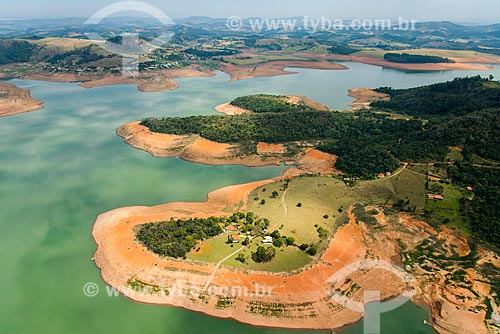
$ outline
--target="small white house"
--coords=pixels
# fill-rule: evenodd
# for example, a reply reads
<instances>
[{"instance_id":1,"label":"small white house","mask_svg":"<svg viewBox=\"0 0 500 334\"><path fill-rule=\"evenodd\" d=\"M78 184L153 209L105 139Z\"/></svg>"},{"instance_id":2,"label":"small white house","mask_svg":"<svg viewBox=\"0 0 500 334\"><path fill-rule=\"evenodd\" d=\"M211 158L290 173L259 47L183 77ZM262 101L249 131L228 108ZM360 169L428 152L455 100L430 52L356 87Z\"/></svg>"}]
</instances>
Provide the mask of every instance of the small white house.
<instances>
[{"instance_id":1,"label":"small white house","mask_svg":"<svg viewBox=\"0 0 500 334\"><path fill-rule=\"evenodd\" d=\"M267 244L272 244L273 242L273 238L270 236L265 236L262 241L262 243Z\"/></svg>"}]
</instances>

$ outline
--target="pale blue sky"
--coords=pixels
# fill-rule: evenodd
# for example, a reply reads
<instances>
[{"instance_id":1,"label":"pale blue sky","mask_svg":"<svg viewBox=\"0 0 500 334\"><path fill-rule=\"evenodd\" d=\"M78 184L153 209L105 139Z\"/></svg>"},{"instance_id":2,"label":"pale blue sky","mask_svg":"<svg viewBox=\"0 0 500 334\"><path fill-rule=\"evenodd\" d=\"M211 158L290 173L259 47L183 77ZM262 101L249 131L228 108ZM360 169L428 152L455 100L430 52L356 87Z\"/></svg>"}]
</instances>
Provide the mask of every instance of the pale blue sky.
<instances>
[{"instance_id":1,"label":"pale blue sky","mask_svg":"<svg viewBox=\"0 0 500 334\"><path fill-rule=\"evenodd\" d=\"M475 23L484 22L500 22L500 0L349 0L146 0L145 2L157 7L173 18L180 18L191 16L227 17L232 16L249 17L253 16L268 17L302 16L340 18L395 18L399 16L416 19L421 21L436 20L446 20ZM59 0L0 0L0 17L88 17L109 4L116 3L116 0L87 0L83 1Z\"/></svg>"}]
</instances>

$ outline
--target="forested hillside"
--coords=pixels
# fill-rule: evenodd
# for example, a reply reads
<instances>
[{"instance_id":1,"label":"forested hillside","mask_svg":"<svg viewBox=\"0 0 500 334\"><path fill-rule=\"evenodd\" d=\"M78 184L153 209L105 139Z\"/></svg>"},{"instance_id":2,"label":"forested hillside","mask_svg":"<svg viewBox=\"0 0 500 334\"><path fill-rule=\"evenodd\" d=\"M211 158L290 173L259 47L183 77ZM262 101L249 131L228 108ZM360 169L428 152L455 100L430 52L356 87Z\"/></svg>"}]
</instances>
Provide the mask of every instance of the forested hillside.
<instances>
[{"instance_id":1,"label":"forested hillside","mask_svg":"<svg viewBox=\"0 0 500 334\"><path fill-rule=\"evenodd\" d=\"M302 103L297 104L289 102L289 97L285 96L280 96L260 94L259 95L255 95L239 97L229 103L234 106L249 110L256 113L273 112L280 112L303 111L311 111L316 110Z\"/></svg>"},{"instance_id":2,"label":"forested hillside","mask_svg":"<svg viewBox=\"0 0 500 334\"><path fill-rule=\"evenodd\" d=\"M500 108L500 83L495 81L478 76L469 78L458 78L449 82L408 89L394 89L387 87L376 89L379 92L389 94L391 98L390 101L381 101L373 102L372 106L376 108L383 109L407 115L426 118L445 117L451 117L463 115L488 108Z\"/></svg>"},{"instance_id":3,"label":"forested hillside","mask_svg":"<svg viewBox=\"0 0 500 334\"><path fill-rule=\"evenodd\" d=\"M468 163L457 163L456 165L449 168L448 172L454 181L465 186L471 186L474 190L474 195L472 199L464 201L463 205L464 213L468 220L471 230L481 238L499 247L500 247L500 224L498 220L500 216L500 169L480 167L476 167Z\"/></svg>"},{"instance_id":4,"label":"forested hillside","mask_svg":"<svg viewBox=\"0 0 500 334\"><path fill-rule=\"evenodd\" d=\"M438 161L443 160L449 146L460 146L483 157L500 160L500 84L491 80L475 77L458 79L446 83L404 90L384 88L378 90L391 95L391 101L373 103L376 108L419 117L414 119L395 119L385 114L379 114L375 111L352 113L318 111L286 104L280 96L261 95L235 99L237 105L255 112L250 114L229 116L198 116L183 118L146 119L141 123L154 132L182 135L189 134L198 134L210 140L223 143L237 143L254 144L260 141L270 143L286 143L298 141L314 142L319 149L339 156L337 168L351 175L370 178L379 173L396 169L399 161L414 162Z\"/></svg>"},{"instance_id":5,"label":"forested hillside","mask_svg":"<svg viewBox=\"0 0 500 334\"><path fill-rule=\"evenodd\" d=\"M31 57L35 54L38 48L37 46L31 43L25 41L9 40L0 41L0 65L19 62L25 62L29 61Z\"/></svg>"}]
</instances>

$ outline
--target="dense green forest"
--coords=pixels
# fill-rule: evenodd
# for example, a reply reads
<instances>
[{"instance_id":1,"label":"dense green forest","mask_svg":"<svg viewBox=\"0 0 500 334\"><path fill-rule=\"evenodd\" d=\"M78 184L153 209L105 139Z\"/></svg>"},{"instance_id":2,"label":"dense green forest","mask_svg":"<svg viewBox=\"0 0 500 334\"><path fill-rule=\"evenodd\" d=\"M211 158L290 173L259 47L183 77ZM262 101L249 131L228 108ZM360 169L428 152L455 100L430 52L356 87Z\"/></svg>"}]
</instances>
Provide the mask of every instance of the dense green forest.
<instances>
[{"instance_id":1,"label":"dense green forest","mask_svg":"<svg viewBox=\"0 0 500 334\"><path fill-rule=\"evenodd\" d=\"M371 103L373 108L385 109L402 114L425 118L441 116L450 117L464 115L473 112L489 108L496 108L500 107L500 83L492 80L477 76L468 78L457 78L453 81L426 86L408 89L394 89L387 87L378 88L376 91L390 95L390 101L379 101Z\"/></svg>"},{"instance_id":2,"label":"dense green forest","mask_svg":"<svg viewBox=\"0 0 500 334\"><path fill-rule=\"evenodd\" d=\"M447 58L436 56L420 55L416 55L404 53L387 53L384 55L384 59L390 62L403 63L454 63L454 61Z\"/></svg>"},{"instance_id":3,"label":"dense green forest","mask_svg":"<svg viewBox=\"0 0 500 334\"><path fill-rule=\"evenodd\" d=\"M29 61L31 57L35 55L38 49L36 45L25 41L9 40L0 40L0 65L19 62L25 62Z\"/></svg>"},{"instance_id":4,"label":"dense green forest","mask_svg":"<svg viewBox=\"0 0 500 334\"><path fill-rule=\"evenodd\" d=\"M258 111L250 114L230 116L198 116L179 118L146 119L141 123L154 132L182 135L189 134L198 134L210 140L225 143L241 143L248 147L258 142L285 143L300 141L314 142L320 150L338 155L337 168L356 177L371 178L382 172L393 171L399 165L399 161L416 162L441 161L446 154L448 146L460 146L483 157L500 160L500 84L491 80L474 77L454 80L450 82L417 88L402 90L384 88L378 89L391 95L391 101L373 103L375 108L393 112L409 114L419 119L394 119L387 115L369 111L353 113L347 113L311 110L283 110L283 103L276 103L266 95L239 98L238 105ZM255 101L255 107L249 104Z\"/></svg>"},{"instance_id":5,"label":"dense green forest","mask_svg":"<svg viewBox=\"0 0 500 334\"><path fill-rule=\"evenodd\" d=\"M355 118L350 114L333 112L307 111L308 112L272 113L265 113L229 116L197 116L185 118L147 119L141 123L155 132L180 135L191 134L199 134L205 138L218 142L237 143L241 144L262 142L275 143L286 143L298 141L319 141L318 149L339 155L338 167L347 173L361 177L374 177L381 172L392 171L398 167L397 160L428 161L442 158L446 152L445 143L438 143L422 130L422 122L417 120L397 120L371 113L358 113Z\"/></svg>"},{"instance_id":6,"label":"dense green forest","mask_svg":"<svg viewBox=\"0 0 500 334\"><path fill-rule=\"evenodd\" d=\"M106 58L106 56L99 54L100 50L95 47L91 46L87 46L85 47L72 50L59 54L57 54L49 59L48 62L53 65L59 64L60 65L80 65L99 60Z\"/></svg>"},{"instance_id":7,"label":"dense green forest","mask_svg":"<svg viewBox=\"0 0 500 334\"><path fill-rule=\"evenodd\" d=\"M375 108L430 120L425 128L428 138L451 145L461 146L478 155L495 160L500 160L500 112L500 82L492 81L492 77L487 79L477 76L468 78L458 78L449 82L416 88L395 90L390 88L380 88L376 90L391 95L390 101L379 101L371 104Z\"/></svg>"},{"instance_id":8,"label":"dense green forest","mask_svg":"<svg viewBox=\"0 0 500 334\"><path fill-rule=\"evenodd\" d=\"M136 232L137 239L149 250L159 255L177 258L182 258L196 246L196 241L216 236L222 233L224 228L220 227L227 222L227 218L210 217L212 218L202 219L176 220L172 219L168 222L142 224Z\"/></svg>"},{"instance_id":9,"label":"dense green forest","mask_svg":"<svg viewBox=\"0 0 500 334\"><path fill-rule=\"evenodd\" d=\"M213 51L202 50L193 48L189 48L183 51L186 53L199 57L201 59L208 59L214 57L233 55L239 53L239 51L238 50L230 49L224 49Z\"/></svg>"},{"instance_id":10,"label":"dense green forest","mask_svg":"<svg viewBox=\"0 0 500 334\"><path fill-rule=\"evenodd\" d=\"M204 240L218 235L223 232L223 228L232 225L238 226L239 232L253 236L262 235L269 226L270 221L265 218L257 218L253 212L241 213L243 212L236 212L229 217L212 217L205 219L196 218L185 220L180 219L176 220L172 219L168 222L150 223L139 226L135 233L138 240L147 248L151 251L162 256L178 258L184 258L196 245L197 240Z\"/></svg>"},{"instance_id":11,"label":"dense green forest","mask_svg":"<svg viewBox=\"0 0 500 334\"><path fill-rule=\"evenodd\" d=\"M252 253L252 258L256 263L268 262L272 261L276 255L276 250L274 247L270 246L266 248L262 246L259 246L256 251Z\"/></svg>"},{"instance_id":12,"label":"dense green forest","mask_svg":"<svg viewBox=\"0 0 500 334\"><path fill-rule=\"evenodd\" d=\"M356 52L360 51L360 49L353 48L346 45L343 45L339 44L337 45L333 45L327 49L330 52L335 54L348 55L352 54Z\"/></svg>"},{"instance_id":13,"label":"dense green forest","mask_svg":"<svg viewBox=\"0 0 500 334\"><path fill-rule=\"evenodd\" d=\"M230 102L231 105L245 109L249 110L256 113L277 112L309 111L314 111L315 109L306 105L302 103L296 104L288 102L289 98L286 96L280 96L261 94L257 94L259 95L254 95L239 97L234 100Z\"/></svg>"},{"instance_id":14,"label":"dense green forest","mask_svg":"<svg viewBox=\"0 0 500 334\"><path fill-rule=\"evenodd\" d=\"M448 173L453 181L464 186L472 186L474 190L474 195L472 200L464 200L462 204L465 216L467 217L471 230L482 239L487 241L500 248L500 224L499 220L500 214L500 169L473 166L473 164L457 162L455 165L448 168Z\"/></svg>"}]
</instances>

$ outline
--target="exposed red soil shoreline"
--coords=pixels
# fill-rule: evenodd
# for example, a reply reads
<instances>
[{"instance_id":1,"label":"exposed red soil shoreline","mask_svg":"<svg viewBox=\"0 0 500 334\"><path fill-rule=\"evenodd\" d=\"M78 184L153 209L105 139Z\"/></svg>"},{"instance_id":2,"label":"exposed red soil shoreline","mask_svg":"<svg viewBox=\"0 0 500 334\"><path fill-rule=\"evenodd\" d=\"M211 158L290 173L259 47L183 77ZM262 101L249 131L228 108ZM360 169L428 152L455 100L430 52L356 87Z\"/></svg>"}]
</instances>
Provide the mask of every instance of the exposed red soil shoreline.
<instances>
[{"instance_id":1,"label":"exposed red soil shoreline","mask_svg":"<svg viewBox=\"0 0 500 334\"><path fill-rule=\"evenodd\" d=\"M288 173L299 173L303 172L319 174L339 174L335 169L336 156L315 150L305 145L303 150L293 156L285 156L286 148L282 145L271 145L264 143L257 144L257 154L242 154L238 145L213 142L196 135L182 136L154 133L137 122L133 122L122 126L117 129L117 134L124 139L126 143L138 149L144 150L156 157L177 157L190 162L213 165L226 165L230 164L254 167L277 165L284 163L288 165L294 165L298 168L288 170Z\"/></svg>"},{"instance_id":2,"label":"exposed red soil shoreline","mask_svg":"<svg viewBox=\"0 0 500 334\"><path fill-rule=\"evenodd\" d=\"M355 98L356 100L348 105L352 107L352 111L357 111L365 109L370 109L370 103L377 101L388 101L390 98L390 96L386 94L380 93L368 88L354 88L349 90L348 96Z\"/></svg>"},{"instance_id":3,"label":"exposed red soil shoreline","mask_svg":"<svg viewBox=\"0 0 500 334\"><path fill-rule=\"evenodd\" d=\"M470 251L464 238L456 236L444 228L440 233L424 222L402 214L399 225L391 227L381 210L376 217L382 229L374 235L367 226L357 221L349 208L350 223L341 227L334 236L327 249L316 262L295 272L276 274L220 267L212 277L215 264L161 258L146 250L134 241L133 227L144 223L179 218L219 216L226 216L235 211L246 210L249 194L256 188L272 182L309 172L328 171L335 172L331 156L309 148L296 162L302 163L302 168L285 171L283 176L268 180L224 188L210 193L205 203L173 203L152 207L140 207L117 209L99 216L94 227L93 235L98 247L95 258L104 280L135 301L163 305L172 305L218 317L229 318L256 326L311 329L339 328L359 320L363 314L342 307L325 298L324 291L331 291L328 281L329 277L345 266L360 260L373 257L401 265L399 244L401 240L412 248L428 238L440 238L449 243L447 247L464 255ZM432 280L428 280L424 270L422 275L418 271L413 273L418 279L410 286L418 292L413 300L418 303L424 302L431 307L434 328L441 334L453 333L458 323L464 333L486 333L484 322L485 313L469 311L482 297L470 302L467 307L460 305L458 298L454 303L448 302L463 292L451 289L444 281L446 273L440 273ZM229 308L217 308L218 296L210 296L201 303L194 298L136 294L130 291L127 282L131 277L148 283L172 288L173 281L199 292L208 283L210 287L242 287L252 292L257 281L261 286L273 286L272 295L258 300L247 296L234 298ZM186 138L151 133L137 123L129 123L117 131L120 135L128 134L127 142L147 151L160 143L168 143L169 150L176 145L184 146ZM382 291L383 300L397 295L405 288L405 284L391 274L374 268L363 274L357 273L351 278L363 289L376 289ZM286 305L287 313L285 318L272 318L272 326L269 317L249 312L249 306L256 302L268 305L275 303ZM229 148L213 142L203 142L203 152L209 157L225 152ZM271 154L283 154L283 146L259 143L258 152ZM352 285L343 283L335 287L346 293L352 289ZM168 153L155 151L157 156L182 155L182 150ZM201 162L194 156L190 156L191 161ZM206 156L201 163L210 163ZM188 138L195 143L200 138ZM316 163L322 167L315 170ZM484 294L488 296L489 290L484 290ZM360 293L351 298L360 298ZM249 162L243 157L244 165Z\"/></svg>"},{"instance_id":4,"label":"exposed red soil shoreline","mask_svg":"<svg viewBox=\"0 0 500 334\"><path fill-rule=\"evenodd\" d=\"M19 88L12 84L4 82L0 82L0 117L6 117L28 112L29 112L43 108L43 102L32 98L29 90Z\"/></svg>"}]
</instances>

